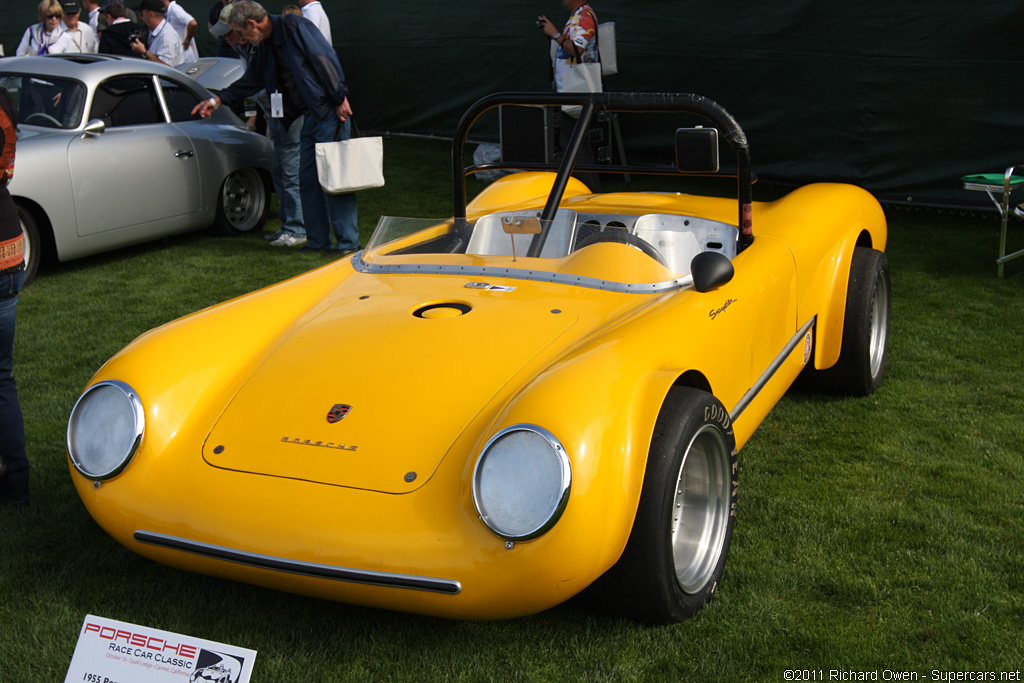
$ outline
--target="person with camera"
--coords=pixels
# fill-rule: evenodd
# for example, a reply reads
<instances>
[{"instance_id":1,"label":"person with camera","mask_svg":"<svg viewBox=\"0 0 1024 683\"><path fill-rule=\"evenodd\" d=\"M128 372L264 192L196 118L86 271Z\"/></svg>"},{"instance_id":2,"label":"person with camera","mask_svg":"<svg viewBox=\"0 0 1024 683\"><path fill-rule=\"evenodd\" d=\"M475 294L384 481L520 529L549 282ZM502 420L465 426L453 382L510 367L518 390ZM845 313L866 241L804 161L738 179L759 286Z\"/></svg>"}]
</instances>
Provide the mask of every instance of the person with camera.
<instances>
[{"instance_id":1,"label":"person with camera","mask_svg":"<svg viewBox=\"0 0 1024 683\"><path fill-rule=\"evenodd\" d=\"M598 23L596 15L586 0L562 0L563 6L571 15L560 32L544 14L537 18L537 26L555 43L557 48L553 62L555 90L562 93L562 78L571 65L581 63L595 63L599 61L597 46L597 29Z\"/></svg>"},{"instance_id":2,"label":"person with camera","mask_svg":"<svg viewBox=\"0 0 1024 683\"><path fill-rule=\"evenodd\" d=\"M597 34L598 21L594 11L586 0L562 0L562 5L570 14L569 19L560 31L545 15L537 16L536 25L555 45L552 51L552 71L555 91L563 92L563 78L573 64L598 63ZM559 139L563 149L567 147L576 122L574 117L563 109L559 114ZM576 173L575 176L582 181L594 192L600 192L600 176L596 173ZM596 164L596 156L588 140L581 149L578 161L582 164Z\"/></svg>"},{"instance_id":3,"label":"person with camera","mask_svg":"<svg viewBox=\"0 0 1024 683\"><path fill-rule=\"evenodd\" d=\"M7 90L0 86L0 504L27 504L29 500L29 462L27 457L23 414L18 399L13 371L13 348L18 295L24 283L24 238L17 208L7 188L9 180L13 177L16 140L17 111Z\"/></svg>"},{"instance_id":4,"label":"person with camera","mask_svg":"<svg viewBox=\"0 0 1024 683\"><path fill-rule=\"evenodd\" d=\"M127 11L122 2L118 0L111 0L101 9L106 19L107 28L100 34L99 47L99 53L127 56L139 56L132 49L131 45L133 41L138 40L144 43L146 36L146 28L140 24L132 22L127 16Z\"/></svg>"},{"instance_id":5,"label":"person with camera","mask_svg":"<svg viewBox=\"0 0 1024 683\"><path fill-rule=\"evenodd\" d=\"M149 31L148 47L140 40L136 40L131 43L131 48L133 52L150 61L155 61L170 66L177 66L185 61L181 40L178 34L174 29L165 19L165 6L163 0L142 0L142 4L136 8L142 23Z\"/></svg>"}]
</instances>

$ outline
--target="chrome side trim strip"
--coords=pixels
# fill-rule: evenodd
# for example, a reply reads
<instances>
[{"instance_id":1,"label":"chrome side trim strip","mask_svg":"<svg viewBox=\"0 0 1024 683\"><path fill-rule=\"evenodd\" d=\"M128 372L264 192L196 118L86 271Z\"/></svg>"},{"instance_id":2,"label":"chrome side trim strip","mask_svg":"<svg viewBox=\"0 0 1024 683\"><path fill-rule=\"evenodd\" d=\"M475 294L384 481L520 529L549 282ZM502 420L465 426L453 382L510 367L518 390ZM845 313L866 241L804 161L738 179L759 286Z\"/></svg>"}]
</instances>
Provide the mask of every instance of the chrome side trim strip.
<instances>
[{"instance_id":1,"label":"chrome side trim strip","mask_svg":"<svg viewBox=\"0 0 1024 683\"><path fill-rule=\"evenodd\" d=\"M456 595L461 592L461 582L454 580L356 569L324 564L299 561L243 551L145 530L136 530L133 537L139 542L259 568L313 577L393 588L401 588Z\"/></svg>"},{"instance_id":2,"label":"chrome side trim strip","mask_svg":"<svg viewBox=\"0 0 1024 683\"><path fill-rule=\"evenodd\" d=\"M816 322L816 315L806 322L800 329L787 343L783 349L775 358L766 370L758 379L752 388L748 390L730 413L730 418L734 421L738 418L749 404L773 376L796 347L802 341L804 336Z\"/></svg>"},{"instance_id":3,"label":"chrome side trim strip","mask_svg":"<svg viewBox=\"0 0 1024 683\"><path fill-rule=\"evenodd\" d=\"M656 283L623 283L548 271L523 270L512 268L489 266L468 266L417 264L368 264L362 257L363 252L358 252L352 256L351 264L356 271L369 274L407 274L452 275L480 278L502 278L555 283L621 293L660 293L692 286L693 282L692 275Z\"/></svg>"}]
</instances>

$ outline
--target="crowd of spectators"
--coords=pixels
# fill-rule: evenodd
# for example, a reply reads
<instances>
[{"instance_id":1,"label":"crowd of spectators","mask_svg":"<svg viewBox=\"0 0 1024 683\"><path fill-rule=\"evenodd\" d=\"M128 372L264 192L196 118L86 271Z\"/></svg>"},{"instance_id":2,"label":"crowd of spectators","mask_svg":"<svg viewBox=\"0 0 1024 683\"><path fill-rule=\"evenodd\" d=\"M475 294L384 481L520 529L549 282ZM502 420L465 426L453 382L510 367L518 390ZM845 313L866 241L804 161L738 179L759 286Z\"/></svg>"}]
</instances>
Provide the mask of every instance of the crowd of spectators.
<instances>
[{"instance_id":1,"label":"crowd of spectators","mask_svg":"<svg viewBox=\"0 0 1024 683\"><path fill-rule=\"evenodd\" d=\"M27 28L15 53L18 56L71 53L100 53L139 57L176 66L199 58L194 38L199 23L174 0L144 0L137 8L126 7L121 0L108 0L103 6L96 0L42 0L38 7L38 22ZM118 28L110 38L104 40L103 35L116 24L128 22L130 26ZM124 42L128 36L138 36L141 40L135 41ZM177 48L170 45L172 36ZM84 5L86 16L82 14Z\"/></svg>"}]
</instances>

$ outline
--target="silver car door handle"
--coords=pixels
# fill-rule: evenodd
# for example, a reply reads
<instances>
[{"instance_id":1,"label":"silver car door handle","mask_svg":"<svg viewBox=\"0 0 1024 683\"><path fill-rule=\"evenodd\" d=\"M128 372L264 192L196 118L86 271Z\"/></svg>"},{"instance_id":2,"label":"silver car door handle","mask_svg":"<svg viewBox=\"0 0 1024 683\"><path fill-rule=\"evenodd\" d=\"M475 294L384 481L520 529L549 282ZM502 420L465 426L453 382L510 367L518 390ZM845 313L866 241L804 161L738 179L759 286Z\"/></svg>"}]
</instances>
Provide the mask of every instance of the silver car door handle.
<instances>
[{"instance_id":1,"label":"silver car door handle","mask_svg":"<svg viewBox=\"0 0 1024 683\"><path fill-rule=\"evenodd\" d=\"M179 150L173 155L177 158L186 157L194 157L194 150Z\"/></svg>"}]
</instances>

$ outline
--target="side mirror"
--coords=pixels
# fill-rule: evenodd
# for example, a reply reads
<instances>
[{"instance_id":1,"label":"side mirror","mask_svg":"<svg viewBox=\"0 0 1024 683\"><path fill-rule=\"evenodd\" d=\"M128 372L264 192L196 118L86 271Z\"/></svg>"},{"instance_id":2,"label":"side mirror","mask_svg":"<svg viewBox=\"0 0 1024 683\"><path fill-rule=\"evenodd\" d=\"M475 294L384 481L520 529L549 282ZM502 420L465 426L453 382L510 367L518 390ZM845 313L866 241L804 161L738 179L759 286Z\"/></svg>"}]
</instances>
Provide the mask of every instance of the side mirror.
<instances>
[{"instance_id":1,"label":"side mirror","mask_svg":"<svg viewBox=\"0 0 1024 683\"><path fill-rule=\"evenodd\" d=\"M717 173L719 169L719 153L718 130L714 128L695 127L697 128L683 128L677 129L675 139L676 165L679 171L686 173Z\"/></svg>"},{"instance_id":2,"label":"side mirror","mask_svg":"<svg viewBox=\"0 0 1024 683\"><path fill-rule=\"evenodd\" d=\"M701 292L708 292L729 282L734 274L734 268L729 258L719 252L709 251L698 253L691 261L691 273L696 291Z\"/></svg>"},{"instance_id":3,"label":"side mirror","mask_svg":"<svg viewBox=\"0 0 1024 683\"><path fill-rule=\"evenodd\" d=\"M539 218L532 216L503 216L501 219L502 230L507 234L541 234L541 224Z\"/></svg>"},{"instance_id":4,"label":"side mirror","mask_svg":"<svg viewBox=\"0 0 1024 683\"><path fill-rule=\"evenodd\" d=\"M92 119L88 121L83 130L83 136L96 137L103 134L105 131L105 124L102 120L97 118L98 119Z\"/></svg>"}]
</instances>

